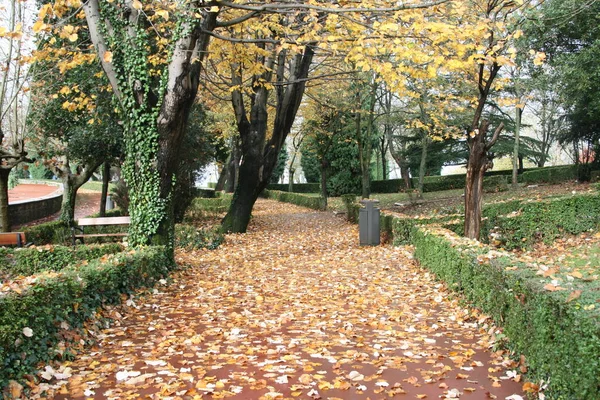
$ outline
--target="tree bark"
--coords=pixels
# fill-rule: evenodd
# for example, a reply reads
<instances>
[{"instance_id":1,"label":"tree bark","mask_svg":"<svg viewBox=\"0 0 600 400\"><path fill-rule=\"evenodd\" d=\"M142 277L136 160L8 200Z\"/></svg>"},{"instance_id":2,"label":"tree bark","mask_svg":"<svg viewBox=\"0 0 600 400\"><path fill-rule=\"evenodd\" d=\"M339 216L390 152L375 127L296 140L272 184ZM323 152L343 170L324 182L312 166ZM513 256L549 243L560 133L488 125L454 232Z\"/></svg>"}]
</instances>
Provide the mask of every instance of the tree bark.
<instances>
[{"instance_id":1,"label":"tree bark","mask_svg":"<svg viewBox=\"0 0 600 400\"><path fill-rule=\"evenodd\" d=\"M292 126L303 96L310 67L314 54L313 44L305 46L304 53L293 56L289 66L288 77L284 76L286 64L287 50L273 49L273 57L265 58L266 72L253 78L255 82L271 82L273 70L278 82L288 82L288 85L277 85L275 90L276 98L275 115L271 137L267 140L268 115L267 104L270 90L264 85L257 84L251 97L250 118L247 114L242 93L239 89L232 92L232 103L241 140L242 162L239 169L239 178L229 210L222 222L222 230L226 232L242 233L246 231L253 206L258 196L267 185L277 161L279 153ZM233 85L241 85L242 80L240 66L233 66ZM274 68L276 57L278 62Z\"/></svg>"},{"instance_id":2,"label":"tree bark","mask_svg":"<svg viewBox=\"0 0 600 400\"><path fill-rule=\"evenodd\" d=\"M94 172L103 162L101 161L94 162L80 168L81 172L77 173L72 171L69 163L67 160L62 168L56 167L52 168L54 173L61 179L63 186L63 199L61 207L61 213L60 220L68 226L73 226L75 221L74 217L75 213L76 198L78 189L89 180Z\"/></svg>"},{"instance_id":3,"label":"tree bark","mask_svg":"<svg viewBox=\"0 0 600 400\"><path fill-rule=\"evenodd\" d=\"M426 174L429 139L427 132L423 132L422 147L420 163L419 170L418 189L418 193L417 195L419 199L423 199L424 178Z\"/></svg>"},{"instance_id":4,"label":"tree bark","mask_svg":"<svg viewBox=\"0 0 600 400\"><path fill-rule=\"evenodd\" d=\"M327 166L328 164L326 160L322 160L321 162L320 171L321 169L320 186L321 196L323 209L327 208L328 201L327 180Z\"/></svg>"},{"instance_id":5,"label":"tree bark","mask_svg":"<svg viewBox=\"0 0 600 400\"><path fill-rule=\"evenodd\" d=\"M8 211L8 184L10 169L6 169L0 168L0 232L10 232L11 228Z\"/></svg>"},{"instance_id":6,"label":"tree bark","mask_svg":"<svg viewBox=\"0 0 600 400\"><path fill-rule=\"evenodd\" d=\"M102 189L100 201L100 206L99 215L104 218L106 211L106 206L107 200L108 190L110 179L110 162L104 162L103 166L102 179Z\"/></svg>"},{"instance_id":7,"label":"tree bark","mask_svg":"<svg viewBox=\"0 0 600 400\"><path fill-rule=\"evenodd\" d=\"M225 183L227 179L228 171L228 165L230 160L231 154L230 154L226 162L222 167L219 176L218 180L215 187L215 191L220 191L224 190Z\"/></svg>"},{"instance_id":8,"label":"tree bark","mask_svg":"<svg viewBox=\"0 0 600 400\"><path fill-rule=\"evenodd\" d=\"M512 186L513 190L518 188L519 157L520 135L521 118L522 114L522 108L516 106L515 125L515 140L513 156Z\"/></svg>"},{"instance_id":9,"label":"tree bark","mask_svg":"<svg viewBox=\"0 0 600 400\"><path fill-rule=\"evenodd\" d=\"M233 193L239 180L239 170L241 158L240 140L236 137L232 143L233 145L232 150L231 157L227 166L227 178L225 186L225 191L228 193Z\"/></svg>"}]
</instances>

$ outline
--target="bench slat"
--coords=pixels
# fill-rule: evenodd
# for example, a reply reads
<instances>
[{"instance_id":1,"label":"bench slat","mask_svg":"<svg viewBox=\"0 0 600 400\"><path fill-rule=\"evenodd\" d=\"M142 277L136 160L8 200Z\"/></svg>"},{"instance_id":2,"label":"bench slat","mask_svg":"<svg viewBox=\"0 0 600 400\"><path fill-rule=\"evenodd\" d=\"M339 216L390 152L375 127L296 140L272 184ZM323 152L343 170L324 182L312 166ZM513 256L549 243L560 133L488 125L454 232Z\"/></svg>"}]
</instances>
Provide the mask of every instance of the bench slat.
<instances>
[{"instance_id":1,"label":"bench slat","mask_svg":"<svg viewBox=\"0 0 600 400\"><path fill-rule=\"evenodd\" d=\"M126 225L130 224L131 220L129 216L123 216L121 217L110 217L88 218L82 218L77 221L77 225L82 226L91 226L114 225Z\"/></svg>"},{"instance_id":2,"label":"bench slat","mask_svg":"<svg viewBox=\"0 0 600 400\"><path fill-rule=\"evenodd\" d=\"M120 236L126 236L129 234L127 233L106 233L102 234L77 234L73 236L76 238L95 237L101 237Z\"/></svg>"},{"instance_id":3,"label":"bench slat","mask_svg":"<svg viewBox=\"0 0 600 400\"><path fill-rule=\"evenodd\" d=\"M13 245L23 246L26 243L25 238L25 232L7 232L5 233L0 233L0 246Z\"/></svg>"}]
</instances>

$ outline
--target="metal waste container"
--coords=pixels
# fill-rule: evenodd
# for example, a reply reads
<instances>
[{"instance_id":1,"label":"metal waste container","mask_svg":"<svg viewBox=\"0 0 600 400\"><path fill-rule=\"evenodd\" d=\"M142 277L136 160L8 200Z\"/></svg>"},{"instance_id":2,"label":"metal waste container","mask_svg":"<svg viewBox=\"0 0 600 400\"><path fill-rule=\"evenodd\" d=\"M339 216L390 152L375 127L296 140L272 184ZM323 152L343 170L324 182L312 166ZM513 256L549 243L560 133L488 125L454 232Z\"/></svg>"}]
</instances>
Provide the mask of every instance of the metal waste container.
<instances>
[{"instance_id":1,"label":"metal waste container","mask_svg":"<svg viewBox=\"0 0 600 400\"><path fill-rule=\"evenodd\" d=\"M380 245L380 222L379 218L380 214L380 209L375 207L379 202L378 200L363 200L359 202L365 206L359 209L359 243L361 246L366 245Z\"/></svg>"},{"instance_id":2,"label":"metal waste container","mask_svg":"<svg viewBox=\"0 0 600 400\"><path fill-rule=\"evenodd\" d=\"M106 200L106 205L105 209L107 210L111 210L114 209L114 202L110 195L107 195Z\"/></svg>"}]
</instances>

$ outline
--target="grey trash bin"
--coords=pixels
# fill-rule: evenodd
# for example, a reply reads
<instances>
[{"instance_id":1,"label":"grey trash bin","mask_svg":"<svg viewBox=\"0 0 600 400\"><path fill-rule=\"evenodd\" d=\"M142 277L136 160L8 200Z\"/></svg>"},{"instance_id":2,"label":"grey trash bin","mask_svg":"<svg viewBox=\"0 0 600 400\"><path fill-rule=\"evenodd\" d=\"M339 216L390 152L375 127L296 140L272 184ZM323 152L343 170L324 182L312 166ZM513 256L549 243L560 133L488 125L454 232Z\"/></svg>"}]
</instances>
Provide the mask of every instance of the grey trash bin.
<instances>
[{"instance_id":1,"label":"grey trash bin","mask_svg":"<svg viewBox=\"0 0 600 400\"><path fill-rule=\"evenodd\" d=\"M378 200L363 200L359 202L365 206L359 209L359 243L361 246L366 245L380 245L380 222L379 218L380 214L380 209L375 207L379 202Z\"/></svg>"},{"instance_id":2,"label":"grey trash bin","mask_svg":"<svg viewBox=\"0 0 600 400\"><path fill-rule=\"evenodd\" d=\"M111 210L114 209L114 202L110 195L107 195L106 200L106 205L105 209L107 210Z\"/></svg>"}]
</instances>

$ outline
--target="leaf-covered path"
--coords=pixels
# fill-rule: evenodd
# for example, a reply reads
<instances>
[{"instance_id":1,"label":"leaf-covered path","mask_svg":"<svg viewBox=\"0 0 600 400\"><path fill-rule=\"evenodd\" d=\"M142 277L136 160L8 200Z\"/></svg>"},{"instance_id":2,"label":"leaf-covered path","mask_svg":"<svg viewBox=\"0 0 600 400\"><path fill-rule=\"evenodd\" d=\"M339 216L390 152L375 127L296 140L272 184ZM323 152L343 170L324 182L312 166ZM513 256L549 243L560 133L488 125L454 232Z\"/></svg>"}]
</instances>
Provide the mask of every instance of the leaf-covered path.
<instances>
[{"instance_id":1,"label":"leaf-covered path","mask_svg":"<svg viewBox=\"0 0 600 400\"><path fill-rule=\"evenodd\" d=\"M177 254L179 261L187 265L173 276L173 281L129 302L121 310L122 317L116 325L103 331L97 345L47 374L56 377L34 390L47 389L40 397L63 399L91 398L129 399L140 398L163 399L228 398L244 399L303 398L343 399L424 398L518 399L521 387L519 367L499 352L490 353L492 327L484 316L460 306L459 301L428 273L416 266L405 249L390 246L358 247L357 228L330 214L315 212L271 201L262 200L257 203L249 234L228 236L226 243L216 250Z\"/></svg>"}]
</instances>

